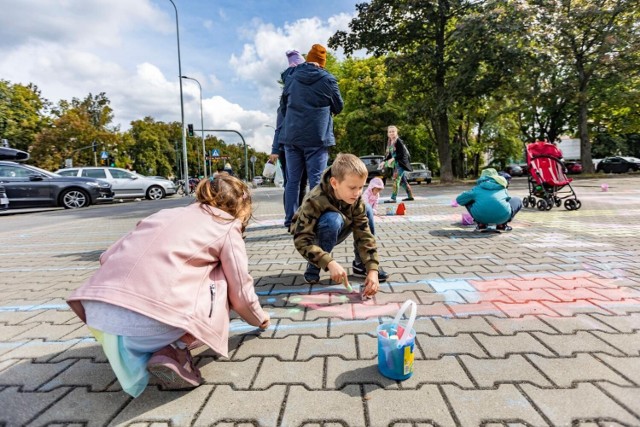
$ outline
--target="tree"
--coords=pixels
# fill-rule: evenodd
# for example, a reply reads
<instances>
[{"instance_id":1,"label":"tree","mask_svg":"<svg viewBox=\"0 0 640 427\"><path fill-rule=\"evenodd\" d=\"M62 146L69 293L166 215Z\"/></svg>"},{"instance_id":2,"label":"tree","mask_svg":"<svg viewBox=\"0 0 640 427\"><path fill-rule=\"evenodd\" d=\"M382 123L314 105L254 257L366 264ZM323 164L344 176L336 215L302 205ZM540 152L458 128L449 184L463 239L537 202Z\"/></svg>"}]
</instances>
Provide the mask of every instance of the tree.
<instances>
[{"instance_id":1,"label":"tree","mask_svg":"<svg viewBox=\"0 0 640 427\"><path fill-rule=\"evenodd\" d=\"M357 5L358 16L349 23L350 33L339 31L328 41L331 47L343 46L347 55L359 49L365 49L376 56L388 55L387 66L397 77L397 95L406 100L408 114L418 120L428 121L437 143L441 169L441 181L453 180L449 116L456 102L488 93L498 87L517 70L520 49L517 34L522 32L519 5L510 6L508 2L494 2L488 3L460 0L438 0L426 1L404 0L374 0Z\"/></svg>"},{"instance_id":2,"label":"tree","mask_svg":"<svg viewBox=\"0 0 640 427\"><path fill-rule=\"evenodd\" d=\"M640 62L638 56L640 45L640 28L637 24L639 18L640 4L638 0L535 0L531 2L538 9L540 23L547 29L547 39L558 53L557 57L563 59L559 66L571 71L571 79L575 87L574 99L578 115L577 126L581 144L581 162L586 172L594 172L591 154L591 143L589 135L589 109L594 96L593 89L597 82L604 83L618 75L637 75Z\"/></svg>"},{"instance_id":3,"label":"tree","mask_svg":"<svg viewBox=\"0 0 640 427\"><path fill-rule=\"evenodd\" d=\"M43 98L37 86L30 84L26 86L19 84L11 84L7 81L0 79L0 137L7 139L13 148L25 151L29 151L35 140L37 133L47 125L49 121L45 114L50 105L49 101Z\"/></svg>"}]
</instances>

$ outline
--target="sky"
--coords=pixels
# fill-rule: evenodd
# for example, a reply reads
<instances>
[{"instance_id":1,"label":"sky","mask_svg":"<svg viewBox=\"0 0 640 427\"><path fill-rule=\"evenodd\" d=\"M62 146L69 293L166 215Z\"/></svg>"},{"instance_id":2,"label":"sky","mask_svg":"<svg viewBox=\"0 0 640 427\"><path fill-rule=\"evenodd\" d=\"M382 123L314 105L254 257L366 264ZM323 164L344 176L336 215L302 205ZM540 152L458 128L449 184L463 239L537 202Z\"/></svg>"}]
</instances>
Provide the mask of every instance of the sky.
<instances>
[{"instance_id":1,"label":"sky","mask_svg":"<svg viewBox=\"0 0 640 427\"><path fill-rule=\"evenodd\" d=\"M114 124L127 131L131 121L150 116L159 121L172 122L181 120L178 48L175 11L170 0L0 0L0 78L13 83L38 85L43 97L55 103L105 92L114 111ZM328 38L338 30L346 30L360 0L173 0L178 10L181 74L197 79L202 87L204 129L231 129L241 132L249 145L258 151L269 152L276 118L276 111L281 88L278 82L280 74L287 66L285 51L295 48L305 55L314 43L327 44ZM193 123L195 129L200 129L200 91L196 82L182 79L185 123ZM234 133L213 134L231 144L242 142ZM342 51L333 51L339 58L343 58Z\"/></svg>"}]
</instances>

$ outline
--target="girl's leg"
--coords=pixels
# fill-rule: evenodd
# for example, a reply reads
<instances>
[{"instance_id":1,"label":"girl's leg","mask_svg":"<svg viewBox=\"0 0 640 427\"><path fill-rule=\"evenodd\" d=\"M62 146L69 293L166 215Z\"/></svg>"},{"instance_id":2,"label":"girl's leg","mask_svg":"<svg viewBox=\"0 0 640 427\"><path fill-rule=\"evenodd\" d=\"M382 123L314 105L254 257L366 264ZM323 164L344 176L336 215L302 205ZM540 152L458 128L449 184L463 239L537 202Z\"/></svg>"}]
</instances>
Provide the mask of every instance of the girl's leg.
<instances>
[{"instance_id":1,"label":"girl's leg","mask_svg":"<svg viewBox=\"0 0 640 427\"><path fill-rule=\"evenodd\" d=\"M392 195L391 193L390 199L395 201L397 197L398 190L402 177L399 173L399 172L397 168L395 168L393 174L392 178L393 182Z\"/></svg>"},{"instance_id":2,"label":"girl's leg","mask_svg":"<svg viewBox=\"0 0 640 427\"><path fill-rule=\"evenodd\" d=\"M405 170L401 168L397 168L399 169L399 173L401 180L400 180L402 186L405 190L407 194L407 198L409 199L413 199L413 195L411 187L408 182L405 176Z\"/></svg>"}]
</instances>

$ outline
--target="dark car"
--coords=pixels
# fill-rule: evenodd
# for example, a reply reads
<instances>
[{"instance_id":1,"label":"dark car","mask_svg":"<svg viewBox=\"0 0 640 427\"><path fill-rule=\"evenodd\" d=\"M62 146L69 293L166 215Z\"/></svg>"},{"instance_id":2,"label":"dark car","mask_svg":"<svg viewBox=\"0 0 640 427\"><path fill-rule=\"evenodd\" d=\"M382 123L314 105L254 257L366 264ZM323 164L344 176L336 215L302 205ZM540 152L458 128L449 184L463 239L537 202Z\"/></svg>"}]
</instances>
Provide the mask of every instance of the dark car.
<instances>
[{"instance_id":1,"label":"dark car","mask_svg":"<svg viewBox=\"0 0 640 427\"><path fill-rule=\"evenodd\" d=\"M371 155L360 156L360 158L366 166L368 171L368 175L367 182L369 182L372 178L377 177L381 177L386 184L386 178L384 178L384 170L380 169L380 165L384 160L384 156L371 154Z\"/></svg>"},{"instance_id":2,"label":"dark car","mask_svg":"<svg viewBox=\"0 0 640 427\"><path fill-rule=\"evenodd\" d=\"M576 161L569 161L565 162L565 167L567 170L567 174L578 174L582 173L583 169L581 163Z\"/></svg>"},{"instance_id":3,"label":"dark car","mask_svg":"<svg viewBox=\"0 0 640 427\"><path fill-rule=\"evenodd\" d=\"M507 163L502 160L493 160L486 166L489 168L493 168L497 171L502 171L507 173L512 176L523 176L524 172L523 168L519 165L514 163Z\"/></svg>"},{"instance_id":4,"label":"dark car","mask_svg":"<svg viewBox=\"0 0 640 427\"><path fill-rule=\"evenodd\" d=\"M598 172L601 171L605 173L625 173L632 172L640 170L640 159L633 157L629 157L616 156L612 157L607 157L600 161L597 165L596 171Z\"/></svg>"},{"instance_id":5,"label":"dark car","mask_svg":"<svg viewBox=\"0 0 640 427\"><path fill-rule=\"evenodd\" d=\"M9 203L10 208L40 207L57 206L69 209L80 208L98 203L109 202L113 200L113 192L109 183L94 178L74 177L64 177L33 166L7 161L0 161L0 185L4 186Z\"/></svg>"}]
</instances>

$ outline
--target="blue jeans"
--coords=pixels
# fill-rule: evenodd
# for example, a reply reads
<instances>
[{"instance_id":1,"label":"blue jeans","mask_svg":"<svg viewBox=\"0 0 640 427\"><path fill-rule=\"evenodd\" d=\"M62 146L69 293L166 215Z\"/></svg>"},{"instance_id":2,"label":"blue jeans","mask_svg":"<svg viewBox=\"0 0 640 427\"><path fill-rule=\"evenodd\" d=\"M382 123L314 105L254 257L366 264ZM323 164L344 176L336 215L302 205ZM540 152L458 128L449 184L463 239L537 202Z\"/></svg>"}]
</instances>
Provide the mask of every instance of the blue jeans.
<instances>
[{"instance_id":1,"label":"blue jeans","mask_svg":"<svg viewBox=\"0 0 640 427\"><path fill-rule=\"evenodd\" d=\"M298 200L300 206L303 200L306 193L307 178L306 167L303 171L300 182L300 191ZM286 154L284 150L283 145L279 152L279 160L282 167L284 183L284 186L286 189L287 177ZM286 203L285 201L286 191L283 195L283 204L286 209Z\"/></svg>"},{"instance_id":2,"label":"blue jeans","mask_svg":"<svg viewBox=\"0 0 640 427\"><path fill-rule=\"evenodd\" d=\"M302 147L291 145L285 145L285 152L287 172L287 182L285 188L285 226L288 227L291 223L293 217L299 206L300 183L302 178L303 171L306 169L310 190L314 188L320 181L323 171L326 169L328 160L328 147Z\"/></svg>"},{"instance_id":3,"label":"blue jeans","mask_svg":"<svg viewBox=\"0 0 640 427\"><path fill-rule=\"evenodd\" d=\"M345 227L343 216L339 212L327 211L322 214L319 219L315 229L316 235L315 243L319 246L326 252L330 253L334 247L341 243L351 234L352 230ZM374 216L372 208L366 204L366 213L368 220L370 230L375 236ZM314 265L308 262L305 274L319 277L320 269ZM357 247L354 240L354 262L357 264L363 264Z\"/></svg>"}]
</instances>

